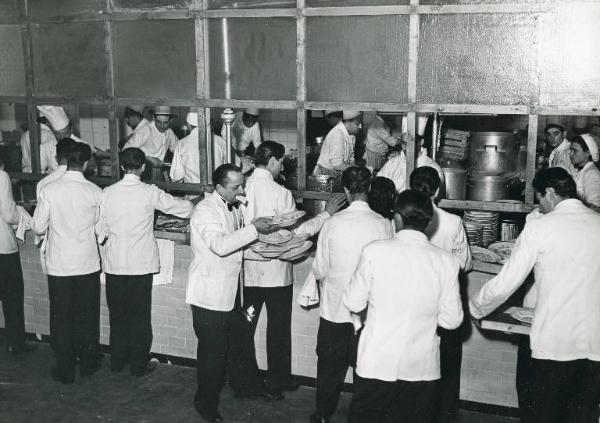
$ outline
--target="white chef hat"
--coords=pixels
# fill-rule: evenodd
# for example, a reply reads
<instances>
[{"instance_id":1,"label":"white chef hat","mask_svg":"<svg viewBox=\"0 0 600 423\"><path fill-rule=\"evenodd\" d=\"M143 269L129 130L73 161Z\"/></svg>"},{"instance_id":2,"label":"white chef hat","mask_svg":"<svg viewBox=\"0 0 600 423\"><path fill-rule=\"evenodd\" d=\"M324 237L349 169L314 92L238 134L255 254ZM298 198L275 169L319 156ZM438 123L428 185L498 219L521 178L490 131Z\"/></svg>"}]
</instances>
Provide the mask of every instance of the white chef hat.
<instances>
[{"instance_id":1,"label":"white chef hat","mask_svg":"<svg viewBox=\"0 0 600 423\"><path fill-rule=\"evenodd\" d=\"M143 114L144 107L143 105L139 105L135 104L137 105L131 105L125 106L128 108L132 110L141 114L142 112Z\"/></svg>"},{"instance_id":2,"label":"white chef hat","mask_svg":"<svg viewBox=\"0 0 600 423\"><path fill-rule=\"evenodd\" d=\"M580 136L585 142L587 145L593 162L597 162L599 159L599 149L597 144L593 137L588 133L580 135Z\"/></svg>"},{"instance_id":3,"label":"white chef hat","mask_svg":"<svg viewBox=\"0 0 600 423\"><path fill-rule=\"evenodd\" d=\"M243 112L249 115L258 116L260 115L260 110L257 108L246 108Z\"/></svg>"},{"instance_id":4,"label":"white chef hat","mask_svg":"<svg viewBox=\"0 0 600 423\"><path fill-rule=\"evenodd\" d=\"M38 105L37 108L48 120L53 129L58 132L63 130L68 127L70 121L66 113L63 108L59 106L45 105Z\"/></svg>"},{"instance_id":5,"label":"white chef hat","mask_svg":"<svg viewBox=\"0 0 600 423\"><path fill-rule=\"evenodd\" d=\"M158 106L156 106L155 109L154 114L157 115L170 115L172 114L170 106L166 106L160 105Z\"/></svg>"},{"instance_id":6,"label":"white chef hat","mask_svg":"<svg viewBox=\"0 0 600 423\"><path fill-rule=\"evenodd\" d=\"M361 114L361 111L353 110L344 110L343 113L343 120L349 120L353 119L357 117Z\"/></svg>"},{"instance_id":7,"label":"white chef hat","mask_svg":"<svg viewBox=\"0 0 600 423\"><path fill-rule=\"evenodd\" d=\"M186 121L189 125L197 127L199 126L198 123L198 112L193 110L189 110L191 111L187 113L186 117Z\"/></svg>"}]
</instances>

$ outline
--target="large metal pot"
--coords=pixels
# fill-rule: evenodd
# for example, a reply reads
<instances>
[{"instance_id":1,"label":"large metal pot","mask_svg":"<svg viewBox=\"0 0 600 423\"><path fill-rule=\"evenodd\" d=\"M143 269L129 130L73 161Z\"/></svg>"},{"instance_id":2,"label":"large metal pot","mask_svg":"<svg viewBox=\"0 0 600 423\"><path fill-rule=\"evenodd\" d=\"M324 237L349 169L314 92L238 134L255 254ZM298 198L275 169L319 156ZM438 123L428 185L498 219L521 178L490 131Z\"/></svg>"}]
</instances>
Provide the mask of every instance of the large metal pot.
<instances>
[{"instance_id":1,"label":"large metal pot","mask_svg":"<svg viewBox=\"0 0 600 423\"><path fill-rule=\"evenodd\" d=\"M507 199L509 194L509 182L513 174L498 175L482 172L476 172L469 175L467 194L468 192L468 200L481 201L493 201Z\"/></svg>"},{"instance_id":2,"label":"large metal pot","mask_svg":"<svg viewBox=\"0 0 600 423\"><path fill-rule=\"evenodd\" d=\"M442 169L444 174L445 182L445 198L449 199L462 200L466 199L467 171L466 169L459 168L455 168L443 167Z\"/></svg>"},{"instance_id":3,"label":"large metal pot","mask_svg":"<svg viewBox=\"0 0 600 423\"><path fill-rule=\"evenodd\" d=\"M486 172L490 174L498 175L508 172L513 172L517 170L517 159L519 147L519 140L517 132L472 132L470 140L470 163L472 172Z\"/></svg>"}]
</instances>

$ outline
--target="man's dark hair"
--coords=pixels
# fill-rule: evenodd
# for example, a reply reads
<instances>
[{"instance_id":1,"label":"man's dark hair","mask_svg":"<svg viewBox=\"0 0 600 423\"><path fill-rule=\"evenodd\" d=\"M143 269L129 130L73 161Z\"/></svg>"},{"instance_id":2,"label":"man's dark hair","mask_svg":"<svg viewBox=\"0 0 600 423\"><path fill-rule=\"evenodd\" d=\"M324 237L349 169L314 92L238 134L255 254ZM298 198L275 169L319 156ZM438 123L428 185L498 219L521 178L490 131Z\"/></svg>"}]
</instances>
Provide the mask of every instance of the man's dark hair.
<instances>
[{"instance_id":1,"label":"man's dark hair","mask_svg":"<svg viewBox=\"0 0 600 423\"><path fill-rule=\"evenodd\" d=\"M124 111L124 116L125 118L129 118L135 116L139 118L141 121L143 118L143 117L142 113L139 112L128 107L126 107Z\"/></svg>"},{"instance_id":2,"label":"man's dark hair","mask_svg":"<svg viewBox=\"0 0 600 423\"><path fill-rule=\"evenodd\" d=\"M70 149L67 161L68 168L75 167L79 168L83 166L86 161L90 160L91 156L91 148L88 144L81 142L76 142L72 140L73 144Z\"/></svg>"},{"instance_id":3,"label":"man's dark hair","mask_svg":"<svg viewBox=\"0 0 600 423\"><path fill-rule=\"evenodd\" d=\"M441 179L437 171L433 168L429 166L425 166L414 169L410 176L410 189L418 191L423 193L430 197L434 196L441 183Z\"/></svg>"},{"instance_id":4,"label":"man's dark hair","mask_svg":"<svg viewBox=\"0 0 600 423\"><path fill-rule=\"evenodd\" d=\"M553 188L556 194L563 198L577 198L576 183L569 173L564 169L560 167L551 167L538 171L532 182L533 187L536 192L540 193L542 197L546 195L547 188Z\"/></svg>"},{"instance_id":5,"label":"man's dark hair","mask_svg":"<svg viewBox=\"0 0 600 423\"><path fill-rule=\"evenodd\" d=\"M263 141L256 150L255 155L255 159L254 161L257 166L259 165L266 166L271 158L271 157L275 157L279 161L285 154L285 147L281 144L274 141Z\"/></svg>"},{"instance_id":6,"label":"man's dark hair","mask_svg":"<svg viewBox=\"0 0 600 423\"><path fill-rule=\"evenodd\" d=\"M363 167L352 166L344 170L342 174L342 181L343 185L351 194L368 193L371 180L371 172L367 168Z\"/></svg>"},{"instance_id":7,"label":"man's dark hair","mask_svg":"<svg viewBox=\"0 0 600 423\"><path fill-rule=\"evenodd\" d=\"M342 118L343 120L343 111L336 111L329 113L324 116L328 118L331 117L335 117L341 120Z\"/></svg>"},{"instance_id":8,"label":"man's dark hair","mask_svg":"<svg viewBox=\"0 0 600 423\"><path fill-rule=\"evenodd\" d=\"M552 123L550 124L549 124L545 127L544 131L545 133L548 129L555 128L559 129L562 133L563 132L567 130L562 126L558 124Z\"/></svg>"},{"instance_id":9,"label":"man's dark hair","mask_svg":"<svg viewBox=\"0 0 600 423\"><path fill-rule=\"evenodd\" d=\"M125 171L132 171L140 169L145 163L146 159L145 153L140 149L136 147L130 147L125 149L121 152L120 159L120 163Z\"/></svg>"},{"instance_id":10,"label":"man's dark hair","mask_svg":"<svg viewBox=\"0 0 600 423\"><path fill-rule=\"evenodd\" d=\"M368 198L369 207L374 211L388 219L393 219L393 210L396 191L394 183L388 178L379 176L374 178L371 183Z\"/></svg>"},{"instance_id":11,"label":"man's dark hair","mask_svg":"<svg viewBox=\"0 0 600 423\"><path fill-rule=\"evenodd\" d=\"M433 206L430 197L423 193L410 189L402 192L396 197L396 201L393 210L401 216L403 224L406 229L413 229L423 232L433 217Z\"/></svg>"},{"instance_id":12,"label":"man's dark hair","mask_svg":"<svg viewBox=\"0 0 600 423\"><path fill-rule=\"evenodd\" d=\"M58 163L59 162L68 160L69 154L72 147L75 141L70 138L63 138L57 142L56 149L56 154Z\"/></svg>"},{"instance_id":13,"label":"man's dark hair","mask_svg":"<svg viewBox=\"0 0 600 423\"><path fill-rule=\"evenodd\" d=\"M243 172L238 166L230 163L226 163L216 168L212 175L212 181L214 186L220 185L224 187L228 181L228 176L229 172Z\"/></svg>"}]
</instances>

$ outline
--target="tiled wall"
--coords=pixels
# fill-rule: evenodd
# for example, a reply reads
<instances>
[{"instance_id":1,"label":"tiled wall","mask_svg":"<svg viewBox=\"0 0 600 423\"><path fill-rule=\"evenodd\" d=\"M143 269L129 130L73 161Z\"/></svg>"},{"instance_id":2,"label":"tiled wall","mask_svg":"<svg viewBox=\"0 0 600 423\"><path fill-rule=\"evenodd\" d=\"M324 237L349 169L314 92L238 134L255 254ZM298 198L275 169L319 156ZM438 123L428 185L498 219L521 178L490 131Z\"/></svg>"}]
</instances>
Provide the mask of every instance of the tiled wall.
<instances>
[{"instance_id":1,"label":"tiled wall","mask_svg":"<svg viewBox=\"0 0 600 423\"><path fill-rule=\"evenodd\" d=\"M507 335L482 335L477 328L472 328L472 334L464 343L462 373L461 398L465 400L514 407L517 403L514 385L516 362L516 345L510 342L517 339ZM190 358L195 358L196 339L192 327L191 311L185 303L185 288L187 281L187 270L191 257L190 247L176 245L175 250L174 284L153 287L153 322L154 340L152 350L159 353ZM46 276L42 274L38 252L29 239L27 244L20 244L21 257L25 282L25 303L26 331L34 333L49 334L48 319L49 311ZM292 324L293 354L293 374L316 378L316 336L319 318L318 308L308 311L304 310L294 302ZM265 348L265 330L266 314L263 309L256 338L259 366L264 369L266 365ZM309 259L294 266L295 284L294 288L295 298L313 261ZM108 344L109 327L105 297L103 289L101 303L101 343ZM469 278L469 291L474 293L491 275L472 271ZM346 381L351 382L350 371ZM0 315L0 326L4 325Z\"/></svg>"}]
</instances>

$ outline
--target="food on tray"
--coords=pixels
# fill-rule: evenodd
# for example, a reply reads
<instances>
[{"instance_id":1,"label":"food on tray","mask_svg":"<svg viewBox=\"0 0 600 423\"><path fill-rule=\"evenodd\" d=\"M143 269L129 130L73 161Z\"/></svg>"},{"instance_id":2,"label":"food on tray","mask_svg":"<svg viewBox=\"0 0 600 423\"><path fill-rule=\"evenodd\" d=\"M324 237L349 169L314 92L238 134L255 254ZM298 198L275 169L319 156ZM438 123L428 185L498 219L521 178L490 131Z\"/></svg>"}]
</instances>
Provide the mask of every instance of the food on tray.
<instances>
[{"instance_id":1,"label":"food on tray","mask_svg":"<svg viewBox=\"0 0 600 423\"><path fill-rule=\"evenodd\" d=\"M279 231L268 234L263 234L259 235L259 240L265 243L270 244L280 244L285 243L289 241L293 238L293 233L284 229L279 230Z\"/></svg>"},{"instance_id":2,"label":"food on tray","mask_svg":"<svg viewBox=\"0 0 600 423\"><path fill-rule=\"evenodd\" d=\"M471 251L472 257L481 261L491 263L500 263L502 259L499 255L487 249L480 247L471 245Z\"/></svg>"},{"instance_id":3,"label":"food on tray","mask_svg":"<svg viewBox=\"0 0 600 423\"><path fill-rule=\"evenodd\" d=\"M304 211L295 211L273 216L271 222L272 224L280 226L290 226L294 224L302 217L307 213Z\"/></svg>"},{"instance_id":4,"label":"food on tray","mask_svg":"<svg viewBox=\"0 0 600 423\"><path fill-rule=\"evenodd\" d=\"M514 247L515 243L514 241L502 241L500 242L496 242L488 246L487 249L497 254L501 258L501 262L504 263L510 256Z\"/></svg>"}]
</instances>

